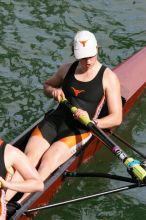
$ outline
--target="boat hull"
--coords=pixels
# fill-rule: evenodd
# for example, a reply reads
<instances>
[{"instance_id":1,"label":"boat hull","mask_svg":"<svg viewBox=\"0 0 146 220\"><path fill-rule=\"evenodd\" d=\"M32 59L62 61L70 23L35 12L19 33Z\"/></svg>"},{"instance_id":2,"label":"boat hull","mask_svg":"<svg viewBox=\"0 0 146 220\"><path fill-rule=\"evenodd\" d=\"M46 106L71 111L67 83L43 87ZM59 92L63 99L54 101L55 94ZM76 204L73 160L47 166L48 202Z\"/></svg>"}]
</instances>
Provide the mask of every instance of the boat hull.
<instances>
[{"instance_id":1,"label":"boat hull","mask_svg":"<svg viewBox=\"0 0 146 220\"><path fill-rule=\"evenodd\" d=\"M13 215L11 219L16 220L16 219L23 220L28 220L32 218L31 214L30 216L22 214L29 208L34 208L46 204L51 200L54 195L58 190L64 181L63 175L66 170L71 171L75 171L80 165L88 160L98 151L99 151L103 144L96 138L92 138L89 143L84 146L83 149L71 158L54 172L45 182L45 188L44 192L38 192L34 193L27 199L19 210ZM146 54L146 47L134 55L114 69L114 71L120 79L121 85L122 96L126 98L126 102L123 109L123 115L125 116L132 108L138 98L142 93L146 87L146 64L145 60ZM11 143L23 150L31 133L33 129L42 119L39 120L29 128L22 134L14 140ZM139 78L140 74L141 76L140 81Z\"/></svg>"}]
</instances>

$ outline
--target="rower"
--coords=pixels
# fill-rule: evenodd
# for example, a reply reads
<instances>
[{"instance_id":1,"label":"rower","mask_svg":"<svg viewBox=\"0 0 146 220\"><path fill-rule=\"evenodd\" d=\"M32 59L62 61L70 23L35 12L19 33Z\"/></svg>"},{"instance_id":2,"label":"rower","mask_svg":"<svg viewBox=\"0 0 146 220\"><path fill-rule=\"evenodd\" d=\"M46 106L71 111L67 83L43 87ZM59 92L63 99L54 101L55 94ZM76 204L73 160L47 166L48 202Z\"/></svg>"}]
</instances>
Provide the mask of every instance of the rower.
<instances>
[{"instance_id":1,"label":"rower","mask_svg":"<svg viewBox=\"0 0 146 220\"><path fill-rule=\"evenodd\" d=\"M9 144L7 144L2 140L0 138L0 158L1 162L0 175L0 183L1 201L0 206L1 204L1 209L2 219L5 219L6 213L6 208L5 193L8 189L12 190L16 192L30 192L43 191L44 185L37 171L32 165L28 159L25 154L18 149ZM22 181L17 182L13 180L13 176L14 172L15 171L19 172L22 176L24 178L20 180ZM17 204L17 208L21 208L19 204Z\"/></svg>"}]
</instances>

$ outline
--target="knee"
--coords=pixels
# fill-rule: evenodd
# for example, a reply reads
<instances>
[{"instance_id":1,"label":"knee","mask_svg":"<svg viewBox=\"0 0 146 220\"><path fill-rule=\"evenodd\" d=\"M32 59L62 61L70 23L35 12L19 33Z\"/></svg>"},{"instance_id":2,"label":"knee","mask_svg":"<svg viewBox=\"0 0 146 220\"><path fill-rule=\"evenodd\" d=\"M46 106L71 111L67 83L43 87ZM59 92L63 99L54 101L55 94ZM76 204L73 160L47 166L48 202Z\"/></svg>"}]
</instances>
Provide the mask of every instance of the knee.
<instances>
[{"instance_id":1,"label":"knee","mask_svg":"<svg viewBox=\"0 0 146 220\"><path fill-rule=\"evenodd\" d=\"M42 155L41 155L36 152L35 152L31 151L33 152L29 151L24 153L26 154L27 158L28 157L31 163L35 166L37 166L37 164L38 164L40 160Z\"/></svg>"}]
</instances>

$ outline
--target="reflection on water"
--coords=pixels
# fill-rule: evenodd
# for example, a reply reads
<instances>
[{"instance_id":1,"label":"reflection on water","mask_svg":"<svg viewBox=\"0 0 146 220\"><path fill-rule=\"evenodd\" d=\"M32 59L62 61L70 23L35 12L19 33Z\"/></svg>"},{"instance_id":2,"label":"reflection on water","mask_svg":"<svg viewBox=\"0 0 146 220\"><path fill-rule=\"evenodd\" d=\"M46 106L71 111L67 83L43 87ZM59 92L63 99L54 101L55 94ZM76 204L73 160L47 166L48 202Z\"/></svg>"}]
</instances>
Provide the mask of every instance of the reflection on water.
<instances>
[{"instance_id":1,"label":"reflection on water","mask_svg":"<svg viewBox=\"0 0 146 220\"><path fill-rule=\"evenodd\" d=\"M45 97L43 93L42 85L45 80L56 71L58 67L61 63L73 61L74 57L71 57L71 44L75 31L83 29L88 29L95 33L98 40L98 44L101 46L99 54L102 62L111 67L115 66L146 45L146 0L104 0L92 1L80 0L67 1L29 0L0 0L0 38L1 42L0 49L0 92L1 96L0 109L0 136L7 141L11 140L54 105L53 101ZM80 213L74 208L71 210L73 214L72 219L89 219L89 215L93 219L114 219L116 215L116 208L111 217L109 213L103 214L101 207L89 210L82 207ZM140 128L139 125L140 115L137 122L133 129L130 137L135 146L137 140L140 147L144 147L145 141L145 121L144 119ZM52 214L51 219L67 219L58 214L57 217ZM127 123L129 128L133 125L131 121ZM131 211L131 217L125 219L132 219L133 215ZM103 209L108 206L108 198L107 202ZM119 215L123 212L119 208ZM129 210L133 209L131 204ZM141 108L137 109L140 113ZM79 216L75 215L77 211Z\"/></svg>"}]
</instances>

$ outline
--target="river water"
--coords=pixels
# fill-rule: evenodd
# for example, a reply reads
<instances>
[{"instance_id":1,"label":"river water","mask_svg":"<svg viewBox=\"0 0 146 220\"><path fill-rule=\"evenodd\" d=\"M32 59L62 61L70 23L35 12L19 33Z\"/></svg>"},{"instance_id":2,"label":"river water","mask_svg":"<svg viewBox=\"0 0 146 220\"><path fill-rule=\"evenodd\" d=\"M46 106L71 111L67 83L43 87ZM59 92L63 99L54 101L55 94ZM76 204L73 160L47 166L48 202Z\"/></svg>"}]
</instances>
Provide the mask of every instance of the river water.
<instances>
[{"instance_id":1,"label":"river water","mask_svg":"<svg viewBox=\"0 0 146 220\"><path fill-rule=\"evenodd\" d=\"M116 66L137 51L146 45L146 1L144 0L78 0L59 0L54 1L44 0L0 0L0 95L0 137L8 141L12 140L26 128L43 115L47 110L55 105L53 100L46 98L43 93L43 82L56 71L60 64L75 60L71 55L71 43L75 32L83 29L87 29L95 33L100 46L100 61L112 68ZM146 219L146 193L143 188L127 193L115 194L112 196L103 197L97 200L96 199L85 202L54 209L47 212L42 212L36 219L66 220L71 219L86 220L90 219L109 220L117 219L122 220L142 220ZM144 94L139 105L133 113L131 113L118 131L122 136L135 146L138 146L143 152L145 151L146 135L145 105L146 101L146 95ZM88 193L96 192L98 183L100 186L100 190L107 188L109 182L103 181L80 179L67 182L63 187L60 193L56 196L56 200L79 196ZM124 172L121 165L103 148L99 154L81 169L93 170L97 165L105 171L120 172ZM119 186L114 184L111 180L110 185ZM69 193L67 198L66 189ZM101 155L103 159L100 161Z\"/></svg>"}]
</instances>

